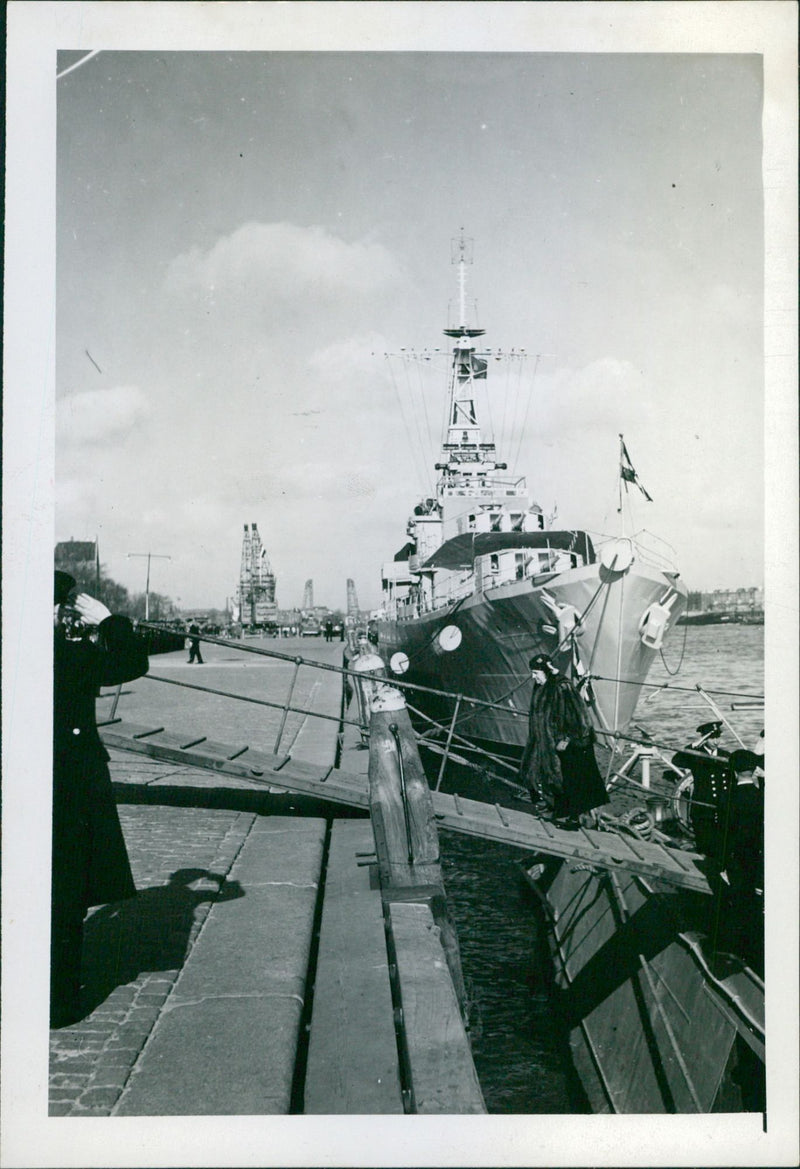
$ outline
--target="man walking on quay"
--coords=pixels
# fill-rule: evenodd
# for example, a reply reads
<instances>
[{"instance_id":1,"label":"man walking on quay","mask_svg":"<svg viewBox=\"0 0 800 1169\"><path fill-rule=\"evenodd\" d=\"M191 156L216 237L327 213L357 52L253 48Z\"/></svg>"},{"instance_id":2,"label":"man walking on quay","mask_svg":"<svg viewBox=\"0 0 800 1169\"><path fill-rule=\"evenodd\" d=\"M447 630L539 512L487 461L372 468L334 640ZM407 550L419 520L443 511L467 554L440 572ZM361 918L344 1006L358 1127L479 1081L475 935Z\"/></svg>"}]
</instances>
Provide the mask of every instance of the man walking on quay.
<instances>
[{"instance_id":1,"label":"man walking on quay","mask_svg":"<svg viewBox=\"0 0 800 1169\"><path fill-rule=\"evenodd\" d=\"M67 1026L81 1018L80 979L83 921L87 908L133 897L136 893L107 765L108 756L99 737L95 719L95 701L99 687L128 682L148 672L148 660L143 640L138 639L128 618L111 614L103 604L83 593L71 600L77 582L68 574L56 570L54 590L53 825L51 911L51 1027Z\"/></svg>"},{"instance_id":2,"label":"man walking on quay","mask_svg":"<svg viewBox=\"0 0 800 1169\"><path fill-rule=\"evenodd\" d=\"M606 803L608 798L595 758L593 744L594 736L582 699L568 679L560 673L547 655L541 654L529 660L533 689L529 713L529 736L519 770L520 781L530 788L533 800L565 827L578 828L581 816Z\"/></svg>"},{"instance_id":3,"label":"man walking on quay","mask_svg":"<svg viewBox=\"0 0 800 1169\"><path fill-rule=\"evenodd\" d=\"M204 664L200 649L200 643L199 639L200 629L196 622L193 622L189 628L189 632L191 636L190 647L190 653L188 661L191 665L195 660L199 664Z\"/></svg>"}]
</instances>

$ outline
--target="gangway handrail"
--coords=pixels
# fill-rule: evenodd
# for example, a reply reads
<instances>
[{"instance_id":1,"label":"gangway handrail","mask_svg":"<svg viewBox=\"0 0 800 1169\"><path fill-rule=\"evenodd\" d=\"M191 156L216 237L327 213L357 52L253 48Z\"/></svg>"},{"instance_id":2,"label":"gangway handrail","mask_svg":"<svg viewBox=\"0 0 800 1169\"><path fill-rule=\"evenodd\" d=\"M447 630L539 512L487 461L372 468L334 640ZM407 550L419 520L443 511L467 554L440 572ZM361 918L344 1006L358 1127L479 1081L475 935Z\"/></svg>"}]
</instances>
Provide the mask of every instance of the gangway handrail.
<instances>
[{"instance_id":1,"label":"gangway handrail","mask_svg":"<svg viewBox=\"0 0 800 1169\"><path fill-rule=\"evenodd\" d=\"M343 711L337 715L326 714L307 708L290 706L299 669L302 665L355 678L357 682L374 675L374 671L358 671L308 658L205 634L199 634L199 640L248 653L265 656L292 664L295 668L288 695L283 702L275 702L192 683L184 682L149 673L143 676L148 680L199 691L284 711L273 753L277 754L288 714L293 713L335 722L341 726L350 725L363 729L362 722L346 718ZM449 692L388 677L385 684L448 698L456 697ZM523 712L511 711L501 704L461 695L462 702L498 709L506 715L522 716ZM475 752L510 771L516 771L514 764L471 744ZM467 739L454 732L454 722L451 727L442 762L442 770L449 756L449 745L453 739L460 743L470 743ZM426 720L443 732L447 731L446 725L424 714ZM164 627L140 620L137 627L158 630ZM115 715L121 687L117 686L110 718Z\"/></svg>"},{"instance_id":2,"label":"gangway handrail","mask_svg":"<svg viewBox=\"0 0 800 1169\"><path fill-rule=\"evenodd\" d=\"M235 641L202 634L198 635L192 634L193 638L198 637L201 641L248 653L271 657L294 664L298 661L298 655L287 654L257 646L247 645ZM300 656L299 660L305 665L325 671L340 673L360 680L372 672L358 671ZM408 689L447 698L456 697L451 692L410 682L393 676L387 679L387 684L403 689ZM476 705L498 710L506 714L521 715L526 712L513 711L499 703L464 695L464 701ZM163 631L164 627L139 620L138 627Z\"/></svg>"},{"instance_id":3,"label":"gangway handrail","mask_svg":"<svg viewBox=\"0 0 800 1169\"><path fill-rule=\"evenodd\" d=\"M243 644L237 640L225 639L206 634L191 634L192 638L244 652L267 656L294 663L297 659L297 655L286 654L256 646ZM645 689L658 690L673 690L697 694L697 685L682 687L668 682L658 683L587 673L582 680L611 682L623 685L635 685ZM458 697L454 693L393 677L389 680L392 685L444 697ZM518 716L527 712L510 709L500 703L464 695L464 701ZM303 663L324 670L342 673L358 678L365 675L345 668L307 658L302 658ZM743 692L704 688L708 694L764 700L764 696ZM136 623L137 627L158 632L174 632L164 626L141 620ZM523 678L518 685L523 685L528 678Z\"/></svg>"},{"instance_id":4,"label":"gangway handrail","mask_svg":"<svg viewBox=\"0 0 800 1169\"><path fill-rule=\"evenodd\" d=\"M345 725L360 727L360 722L337 715L333 715L315 711L308 708L291 706L284 702L276 702L268 700L221 690L196 683L184 682L149 673L143 676L143 680L154 681L183 688L191 689L219 696L294 713L302 714Z\"/></svg>"},{"instance_id":5,"label":"gangway handrail","mask_svg":"<svg viewBox=\"0 0 800 1169\"><path fill-rule=\"evenodd\" d=\"M295 666L295 676L301 665L350 677L358 681L374 675L373 671L358 671L294 654L285 653L207 634L193 635L202 641L246 653L252 653L286 662ZM218 690L193 683L180 682L157 675L146 674L151 680L283 710L285 714L294 713L336 722L342 725L362 726L361 722L346 719L343 715L331 715L304 708L289 706L293 686L287 699L279 703ZM526 717L526 712L510 708L502 704L405 681L401 678L386 677L386 684L404 690L410 690L455 700L474 706L497 710L508 717ZM669 751L678 750L685 754L706 759L706 754L683 746L676 748L668 744L626 734L620 730L612 731L595 728L595 733L609 741L613 751L622 742L639 743ZM476 751L511 770L516 770L511 763L476 747ZM164 630L164 626L140 620L136 627L155 631ZM446 733L449 725L425 715L426 720ZM455 731L451 738L460 743L471 742ZM462 713L457 722L462 725L472 716ZM525 678L505 696L504 700L524 683ZM115 699L112 717L117 712Z\"/></svg>"},{"instance_id":6,"label":"gangway handrail","mask_svg":"<svg viewBox=\"0 0 800 1169\"><path fill-rule=\"evenodd\" d=\"M361 729L363 725L360 721L348 718L343 715L331 715L308 708L290 706L287 701L277 702L234 693L196 683L184 682L149 673L143 676L146 680L198 691L283 711L285 714L294 713L335 722L341 726L352 726ZM478 747L470 744L475 752L502 766L514 769L509 762ZM413 707L408 708L443 731L445 726ZM285 724L285 718L283 719L274 751L276 755ZM114 720L115 706L110 718L103 721L102 726ZM425 740L424 734L417 734L417 740ZM457 745L469 744L469 740L464 739ZM460 741L462 737L456 734L450 737ZM313 665L313 662L305 664ZM520 787L519 792L524 790ZM364 677L363 672L360 677Z\"/></svg>"}]
</instances>

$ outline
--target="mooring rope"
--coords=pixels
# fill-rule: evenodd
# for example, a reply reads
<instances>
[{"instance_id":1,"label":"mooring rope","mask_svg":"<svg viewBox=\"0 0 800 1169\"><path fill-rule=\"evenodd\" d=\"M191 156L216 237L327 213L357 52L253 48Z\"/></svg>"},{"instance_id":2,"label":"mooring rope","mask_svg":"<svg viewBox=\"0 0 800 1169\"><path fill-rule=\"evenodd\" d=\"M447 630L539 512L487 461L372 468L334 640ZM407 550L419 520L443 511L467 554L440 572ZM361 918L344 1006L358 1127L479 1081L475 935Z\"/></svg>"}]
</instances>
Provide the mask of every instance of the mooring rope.
<instances>
[{"instance_id":1,"label":"mooring rope","mask_svg":"<svg viewBox=\"0 0 800 1169\"><path fill-rule=\"evenodd\" d=\"M667 663L662 645L659 651L662 663L667 673L671 676L675 676L680 672L683 662L686 650L689 626L687 623L683 625L684 632L679 662L675 670L671 670Z\"/></svg>"},{"instance_id":2,"label":"mooring rope","mask_svg":"<svg viewBox=\"0 0 800 1169\"><path fill-rule=\"evenodd\" d=\"M655 683L641 682L637 680L604 676L597 674L588 674L587 679L617 683L624 685L635 685L655 690L672 690L697 694L697 686L689 687L676 686L669 683ZM764 695L754 694L716 689L704 688L705 693L725 696L746 698L763 701Z\"/></svg>"}]
</instances>

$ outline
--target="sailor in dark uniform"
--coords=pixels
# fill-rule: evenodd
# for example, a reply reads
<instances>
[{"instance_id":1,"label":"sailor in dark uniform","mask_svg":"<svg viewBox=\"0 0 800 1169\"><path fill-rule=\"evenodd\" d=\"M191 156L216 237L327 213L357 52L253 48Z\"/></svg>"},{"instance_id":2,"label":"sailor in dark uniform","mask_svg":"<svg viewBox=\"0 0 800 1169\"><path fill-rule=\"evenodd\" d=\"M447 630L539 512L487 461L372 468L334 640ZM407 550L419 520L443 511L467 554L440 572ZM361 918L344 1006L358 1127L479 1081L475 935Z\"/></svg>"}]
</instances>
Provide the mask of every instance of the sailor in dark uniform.
<instances>
[{"instance_id":1,"label":"sailor in dark uniform","mask_svg":"<svg viewBox=\"0 0 800 1169\"><path fill-rule=\"evenodd\" d=\"M730 793L724 845L723 863L732 892L740 898L757 899L763 897L764 871L764 823L763 758L751 751L742 749L731 752L729 763L734 780Z\"/></svg>"},{"instance_id":2,"label":"sailor in dark uniform","mask_svg":"<svg viewBox=\"0 0 800 1169\"><path fill-rule=\"evenodd\" d=\"M729 759L730 780L726 804L722 810L719 854L720 878L719 892L722 910L720 941L749 962L758 973L763 973L764 933L764 818L763 757L743 748L732 752Z\"/></svg>"},{"instance_id":3,"label":"sailor in dark uniform","mask_svg":"<svg viewBox=\"0 0 800 1169\"><path fill-rule=\"evenodd\" d=\"M80 1019L80 969L83 920L88 907L134 896L136 892L115 802L107 764L108 756L100 740L95 722L95 699L100 686L120 684L147 673L148 661L143 642L136 638L130 621L124 616L112 616L104 605L83 593L70 602L76 581L66 573L55 571L53 794L53 832L51 909L51 1027L63 1026Z\"/></svg>"},{"instance_id":4,"label":"sailor in dark uniform","mask_svg":"<svg viewBox=\"0 0 800 1169\"><path fill-rule=\"evenodd\" d=\"M555 666L547 655L540 654L530 660L533 689L529 713L529 736L520 767L520 781L530 787L533 799L568 827L578 826L580 816L606 803L608 798L594 755L594 733L588 720L584 702L572 684Z\"/></svg>"},{"instance_id":5,"label":"sailor in dark uniform","mask_svg":"<svg viewBox=\"0 0 800 1169\"><path fill-rule=\"evenodd\" d=\"M685 749L672 756L672 763L677 767L690 769L692 776L689 816L697 850L712 861L719 868L721 861L723 814L726 807L731 785L731 774L728 751L718 746L723 724L720 720L702 724L697 727L697 737Z\"/></svg>"},{"instance_id":6,"label":"sailor in dark uniform","mask_svg":"<svg viewBox=\"0 0 800 1169\"><path fill-rule=\"evenodd\" d=\"M195 663L204 664L200 648L200 629L196 622L192 622L189 629L190 639L190 652L188 660L189 665Z\"/></svg>"}]
</instances>

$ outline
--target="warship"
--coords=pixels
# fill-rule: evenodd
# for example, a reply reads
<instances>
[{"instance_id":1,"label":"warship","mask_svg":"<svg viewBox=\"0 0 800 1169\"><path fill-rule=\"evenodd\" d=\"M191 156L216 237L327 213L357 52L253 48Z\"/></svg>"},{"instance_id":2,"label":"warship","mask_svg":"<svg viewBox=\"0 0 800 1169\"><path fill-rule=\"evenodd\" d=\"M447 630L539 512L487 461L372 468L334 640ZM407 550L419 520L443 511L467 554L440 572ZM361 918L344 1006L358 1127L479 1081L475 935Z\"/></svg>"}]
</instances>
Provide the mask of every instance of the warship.
<instances>
[{"instance_id":1,"label":"warship","mask_svg":"<svg viewBox=\"0 0 800 1169\"><path fill-rule=\"evenodd\" d=\"M470 242L462 236L453 243L459 288L457 322L443 331L450 342L446 422L434 494L417 503L408 522L405 541L392 560L383 564L381 607L372 614L373 639L395 675L421 687L415 701L428 718L447 720L450 708L433 689L481 700L470 708L467 736L507 754L525 746L531 683L528 663L533 654L547 653L562 672L580 684L596 729L609 735L627 729L651 664L686 606L687 589L663 549L646 533L604 535L577 528L554 528L522 476L510 473L485 422L489 370L499 362L526 363L525 350L496 351L482 345L485 330L468 320L466 270L472 259ZM628 490L637 489L647 496L620 435L619 514L624 524ZM431 361L429 351L405 351L402 361Z\"/></svg>"}]
</instances>

